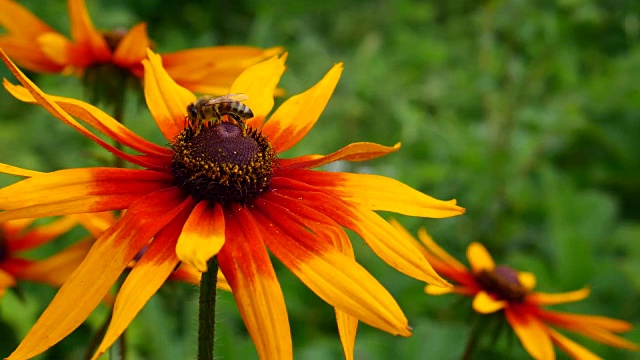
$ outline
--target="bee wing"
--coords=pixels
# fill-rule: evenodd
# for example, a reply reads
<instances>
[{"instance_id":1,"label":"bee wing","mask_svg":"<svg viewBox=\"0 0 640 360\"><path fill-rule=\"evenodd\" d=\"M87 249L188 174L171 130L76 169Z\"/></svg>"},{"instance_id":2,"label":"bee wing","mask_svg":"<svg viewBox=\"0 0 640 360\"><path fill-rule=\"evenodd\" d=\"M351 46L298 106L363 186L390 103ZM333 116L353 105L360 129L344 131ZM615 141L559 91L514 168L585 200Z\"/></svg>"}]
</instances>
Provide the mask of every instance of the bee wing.
<instances>
[{"instance_id":1,"label":"bee wing","mask_svg":"<svg viewBox=\"0 0 640 360\"><path fill-rule=\"evenodd\" d=\"M207 105L212 105L222 103L227 103L236 101L240 102L248 99L247 95L240 93L236 93L238 94L229 94L225 95L215 98L210 99L207 101Z\"/></svg>"}]
</instances>

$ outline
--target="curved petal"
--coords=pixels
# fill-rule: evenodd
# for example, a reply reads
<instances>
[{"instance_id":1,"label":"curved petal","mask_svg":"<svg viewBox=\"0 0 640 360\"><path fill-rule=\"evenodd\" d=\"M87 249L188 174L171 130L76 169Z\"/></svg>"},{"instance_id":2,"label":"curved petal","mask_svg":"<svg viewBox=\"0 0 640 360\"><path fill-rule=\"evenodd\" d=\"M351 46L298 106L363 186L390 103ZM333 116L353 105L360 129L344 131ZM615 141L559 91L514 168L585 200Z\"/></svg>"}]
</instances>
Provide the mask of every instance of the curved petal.
<instances>
[{"instance_id":1,"label":"curved petal","mask_svg":"<svg viewBox=\"0 0 640 360\"><path fill-rule=\"evenodd\" d=\"M264 126L262 131L269 139L277 153L284 152L300 141L309 131L313 127L325 108L333 92L342 73L343 67L343 63L338 63L315 85L311 88L300 94L294 96L285 101L275 112Z\"/></svg>"},{"instance_id":2,"label":"curved petal","mask_svg":"<svg viewBox=\"0 0 640 360\"><path fill-rule=\"evenodd\" d=\"M225 242L225 222L222 208L218 203L210 204L206 201L200 201L193 210L179 235L175 251L180 260L195 267L199 272L207 272L207 261L217 254Z\"/></svg>"},{"instance_id":3,"label":"curved petal","mask_svg":"<svg viewBox=\"0 0 640 360\"><path fill-rule=\"evenodd\" d=\"M325 240L308 231L296 216L279 205L260 198L254 201L255 208L251 208L253 215L262 229L261 233L265 242L273 254L316 294L326 302L366 323L395 335L410 336L411 332L407 320L395 300L379 282L360 265L351 258L343 254Z\"/></svg>"},{"instance_id":4,"label":"curved petal","mask_svg":"<svg viewBox=\"0 0 640 360\"><path fill-rule=\"evenodd\" d=\"M429 295L434 295L436 296L450 294L455 292L455 287L444 287L436 286L431 284L427 284L425 287L425 293Z\"/></svg>"},{"instance_id":5,"label":"curved petal","mask_svg":"<svg viewBox=\"0 0 640 360\"><path fill-rule=\"evenodd\" d=\"M23 251L28 249L32 249L41 245L47 243L63 234L67 232L78 224L78 220L71 216L65 216L50 223L31 228L26 232L5 240L8 248L10 252Z\"/></svg>"},{"instance_id":6,"label":"curved petal","mask_svg":"<svg viewBox=\"0 0 640 360\"><path fill-rule=\"evenodd\" d=\"M102 341L92 359L96 359L102 354L116 341L143 307L171 274L179 261L174 250L176 241L180 233L182 226L187 219L189 212L183 211L157 234L141 258L136 263L119 290L114 305L111 321Z\"/></svg>"},{"instance_id":7,"label":"curved petal","mask_svg":"<svg viewBox=\"0 0 640 360\"><path fill-rule=\"evenodd\" d=\"M170 149L159 146L144 139L101 110L92 105L85 102L69 98L48 95L48 98L53 101L68 113L82 120L99 131L116 141L144 154L149 154L161 156L170 156L172 153ZM21 86L12 84L5 78L3 84L9 93L22 102L37 103L28 90Z\"/></svg>"},{"instance_id":8,"label":"curved petal","mask_svg":"<svg viewBox=\"0 0 640 360\"><path fill-rule=\"evenodd\" d=\"M105 39L100 32L96 30L89 16L84 0L68 0L71 34L72 39L79 45L89 50L91 55L91 59L76 59L77 64L87 65L94 62L99 62L108 61L111 57L111 53Z\"/></svg>"},{"instance_id":9,"label":"curved petal","mask_svg":"<svg viewBox=\"0 0 640 360\"><path fill-rule=\"evenodd\" d=\"M18 218L30 218L123 209L140 197L158 190L173 186L174 179L171 175L145 170L106 168L87 168L85 169L69 169L52 172L26 179L0 189L0 209L6 210L0 214L0 222Z\"/></svg>"},{"instance_id":10,"label":"curved petal","mask_svg":"<svg viewBox=\"0 0 640 360\"><path fill-rule=\"evenodd\" d=\"M57 64L47 57L41 48L38 41L21 39L10 35L0 36L0 47L5 52L21 66L32 71L42 73L55 73L62 70L63 66Z\"/></svg>"},{"instance_id":11,"label":"curved petal","mask_svg":"<svg viewBox=\"0 0 640 360\"><path fill-rule=\"evenodd\" d=\"M372 210L388 211L411 216L438 218L450 217L464 213L464 208L457 206L455 200L445 201L438 200L416 190L397 180L383 176L367 174L361 174L337 172L328 172L313 170L291 170L283 169L278 172L279 176L292 178L331 193L348 203L358 204Z\"/></svg>"},{"instance_id":12,"label":"curved petal","mask_svg":"<svg viewBox=\"0 0 640 360\"><path fill-rule=\"evenodd\" d=\"M118 65L127 68L139 65L147 56L146 49L151 47L151 43L146 31L146 23L143 22L133 26L119 42L113 56L113 62Z\"/></svg>"},{"instance_id":13,"label":"curved petal","mask_svg":"<svg viewBox=\"0 0 640 360\"><path fill-rule=\"evenodd\" d=\"M308 155L290 159L279 159L279 162L282 167L288 169L307 169L314 168L337 161L350 161L355 162L371 160L395 152L400 149L400 143L396 143L392 148L374 143L362 142L350 144L335 152L325 156L321 155Z\"/></svg>"},{"instance_id":14,"label":"curved petal","mask_svg":"<svg viewBox=\"0 0 640 360\"><path fill-rule=\"evenodd\" d=\"M78 55L76 50L77 48L68 38L61 34L55 32L51 32L42 35L37 38L36 43L45 57L60 67L64 68L75 62L73 57Z\"/></svg>"},{"instance_id":15,"label":"curved petal","mask_svg":"<svg viewBox=\"0 0 640 360\"><path fill-rule=\"evenodd\" d=\"M490 272L494 270L495 266L493 259L489 253L483 245L477 242L472 242L467 248L467 256L471 269L474 274L484 271Z\"/></svg>"},{"instance_id":16,"label":"curved petal","mask_svg":"<svg viewBox=\"0 0 640 360\"><path fill-rule=\"evenodd\" d=\"M299 202L315 209L320 212L328 215L339 224L354 231L365 240L368 245L381 259L402 273L420 280L443 286L450 285L436 273L426 259L412 243L403 241L397 230L372 211L347 205L328 195L307 190L290 190L291 187L296 188L295 182L289 179L273 178L271 187L277 190L264 197L268 199L270 195L275 198L286 196L290 201ZM285 203L284 199L279 199L277 203ZM294 205L288 205L290 209Z\"/></svg>"},{"instance_id":17,"label":"curved petal","mask_svg":"<svg viewBox=\"0 0 640 360\"><path fill-rule=\"evenodd\" d=\"M485 291L479 291L475 296L473 300L472 306L475 311L482 314L489 314L501 310L507 306L507 301L501 300L497 300L492 297Z\"/></svg>"},{"instance_id":18,"label":"curved petal","mask_svg":"<svg viewBox=\"0 0 640 360\"><path fill-rule=\"evenodd\" d=\"M30 80L17 68L0 48L0 56L7 65L10 70L38 102L44 108L57 118L75 129L86 137L92 140L104 148L123 159L138 165L151 168L154 167L153 164L148 164L135 157L125 153L117 149L89 131L75 120L45 94Z\"/></svg>"},{"instance_id":19,"label":"curved petal","mask_svg":"<svg viewBox=\"0 0 640 360\"><path fill-rule=\"evenodd\" d=\"M254 117L247 122L254 128L260 128L262 125L266 116L272 110L274 103L274 92L285 69L286 54L279 58L275 57L252 66L243 71L233 83L230 89L230 93L243 93L249 97L243 102L252 110Z\"/></svg>"},{"instance_id":20,"label":"curved petal","mask_svg":"<svg viewBox=\"0 0 640 360\"><path fill-rule=\"evenodd\" d=\"M54 287L60 287L80 264L87 254L92 245L93 241L89 240L83 240L65 249L46 259L32 262L27 266L21 269L18 277L25 280L47 284Z\"/></svg>"},{"instance_id":21,"label":"curved petal","mask_svg":"<svg viewBox=\"0 0 640 360\"><path fill-rule=\"evenodd\" d=\"M358 323L358 319L351 315L346 312L336 309L336 317L339 334L346 360L353 360L354 358L355 339L356 339Z\"/></svg>"},{"instance_id":22,"label":"curved petal","mask_svg":"<svg viewBox=\"0 0 640 360\"><path fill-rule=\"evenodd\" d=\"M55 31L26 8L14 1L6 0L0 0L0 6L3 10L0 14L0 24L6 31L14 36L28 40L33 40L41 34L49 32L53 32Z\"/></svg>"},{"instance_id":23,"label":"curved petal","mask_svg":"<svg viewBox=\"0 0 640 360\"><path fill-rule=\"evenodd\" d=\"M154 53L150 50L147 50L148 59L143 60L144 72L144 89L147 105L159 128L167 140L172 141L174 138L184 127L186 115L186 108L189 104L194 102L197 98L191 92L179 85L170 77L162 66L162 60L160 55Z\"/></svg>"},{"instance_id":24,"label":"curved petal","mask_svg":"<svg viewBox=\"0 0 640 360\"><path fill-rule=\"evenodd\" d=\"M468 268L448 253L436 243L424 228L420 228L418 232L418 237L420 240L428 250L431 253L441 260L456 271L462 273L468 273Z\"/></svg>"},{"instance_id":25,"label":"curved petal","mask_svg":"<svg viewBox=\"0 0 640 360\"><path fill-rule=\"evenodd\" d=\"M21 168L6 164L0 163L0 173L8 174L13 175L24 177L31 177L38 176L44 174L43 172L33 171L35 170L29 170Z\"/></svg>"},{"instance_id":26,"label":"curved petal","mask_svg":"<svg viewBox=\"0 0 640 360\"><path fill-rule=\"evenodd\" d=\"M7 359L11 360L31 358L41 353L61 340L81 324L100 302L122 272L143 246L180 211L191 203L190 199L185 200L181 192L173 188L163 191L158 191L135 202L117 223L96 240L85 259L59 290L55 297L15 351Z\"/></svg>"},{"instance_id":27,"label":"curved petal","mask_svg":"<svg viewBox=\"0 0 640 360\"><path fill-rule=\"evenodd\" d=\"M531 293L527 296L527 301L534 303L539 306L543 306L560 304L565 303L574 302L582 300L588 297L590 293L590 288L586 287L575 291L562 293L543 293L539 292Z\"/></svg>"},{"instance_id":28,"label":"curved petal","mask_svg":"<svg viewBox=\"0 0 640 360\"><path fill-rule=\"evenodd\" d=\"M549 336L547 327L532 315L526 312L520 312L514 311L510 306L505 309L506 319L517 335L526 351L535 359L555 359L555 354L551 340Z\"/></svg>"},{"instance_id":29,"label":"curved petal","mask_svg":"<svg viewBox=\"0 0 640 360\"><path fill-rule=\"evenodd\" d=\"M555 330L548 328L549 335L554 343L557 345L565 352L574 359L587 360L597 360L601 359L601 358L575 342L569 339Z\"/></svg>"},{"instance_id":30,"label":"curved petal","mask_svg":"<svg viewBox=\"0 0 640 360\"><path fill-rule=\"evenodd\" d=\"M225 209L225 223L227 236L230 240L225 243L218 256L219 264L231 287L235 299L246 327L254 342L260 359L267 359L284 360L293 358L291 337L287 312L282 291L268 253L261 238L262 233L246 210L238 205Z\"/></svg>"}]
</instances>

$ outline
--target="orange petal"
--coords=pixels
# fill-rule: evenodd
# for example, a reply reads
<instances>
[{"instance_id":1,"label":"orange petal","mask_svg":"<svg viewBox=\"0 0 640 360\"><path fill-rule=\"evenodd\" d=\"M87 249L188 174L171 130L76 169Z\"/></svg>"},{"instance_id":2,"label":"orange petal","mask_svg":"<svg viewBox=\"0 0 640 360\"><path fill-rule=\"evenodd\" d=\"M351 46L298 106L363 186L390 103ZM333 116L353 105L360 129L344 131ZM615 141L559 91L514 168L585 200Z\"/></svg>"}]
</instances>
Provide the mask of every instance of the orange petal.
<instances>
[{"instance_id":1,"label":"orange petal","mask_svg":"<svg viewBox=\"0 0 640 360\"><path fill-rule=\"evenodd\" d=\"M443 286L450 285L436 273L426 259L411 242L402 241L401 236L390 224L373 212L365 209L349 206L323 193L287 189L287 187L295 186L295 182L288 179L274 178L272 182L272 188L279 190L270 194L264 198L273 198L279 203L287 204L287 200L301 203L329 216L341 225L354 231L365 240L372 250L382 259L397 270L417 279ZM293 208L293 205L288 205L287 208Z\"/></svg>"},{"instance_id":2,"label":"orange petal","mask_svg":"<svg viewBox=\"0 0 640 360\"><path fill-rule=\"evenodd\" d=\"M144 88L147 105L159 128L167 140L173 141L175 136L184 128L186 113L186 107L196 100L195 96L189 91L176 83L167 73L163 67L161 57L150 50L147 50L148 59L143 60L144 72Z\"/></svg>"},{"instance_id":3,"label":"orange petal","mask_svg":"<svg viewBox=\"0 0 640 360\"><path fill-rule=\"evenodd\" d=\"M74 63L74 56L78 55L76 50L77 48L68 38L61 34L53 32L42 35L38 37L36 42L43 55L52 62L61 67L65 67Z\"/></svg>"},{"instance_id":4,"label":"orange petal","mask_svg":"<svg viewBox=\"0 0 640 360\"><path fill-rule=\"evenodd\" d=\"M32 177L44 174L44 173L36 171L30 170L25 169L17 167L11 165L5 164L0 163L0 173L8 174L13 175L24 177Z\"/></svg>"},{"instance_id":5,"label":"orange petal","mask_svg":"<svg viewBox=\"0 0 640 360\"><path fill-rule=\"evenodd\" d=\"M84 0L69 0L68 3L71 28L71 36L73 40L81 46L85 47L90 50L93 62L103 62L108 61L111 57L111 53L105 39L100 32L96 30L89 16ZM80 59L80 62L86 64L88 59Z\"/></svg>"},{"instance_id":6,"label":"orange petal","mask_svg":"<svg viewBox=\"0 0 640 360\"><path fill-rule=\"evenodd\" d=\"M587 360L597 360L601 359L601 358L575 342L569 339L555 330L549 328L548 331L551 338L553 342L557 345L565 352L574 359Z\"/></svg>"},{"instance_id":7,"label":"orange petal","mask_svg":"<svg viewBox=\"0 0 640 360\"><path fill-rule=\"evenodd\" d=\"M464 208L457 206L455 200L445 201L438 200L420 192L395 179L377 175L318 171L314 170L289 170L281 169L281 175L301 181L332 193L346 202L361 205L371 210L377 210L388 211L411 216L438 218L454 216L464 213Z\"/></svg>"},{"instance_id":8,"label":"orange petal","mask_svg":"<svg viewBox=\"0 0 640 360\"><path fill-rule=\"evenodd\" d=\"M551 340L548 334L548 328L541 322L531 314L524 312L518 312L514 311L508 306L505 310L506 319L517 335L525 349L534 359L555 359L555 354Z\"/></svg>"},{"instance_id":9,"label":"orange petal","mask_svg":"<svg viewBox=\"0 0 640 360\"><path fill-rule=\"evenodd\" d=\"M170 189L165 191L159 191L140 199L133 204L118 223L106 231L93 245L86 258L64 284L50 304L17 348L8 358L9 360L31 358L43 352L65 337L81 324L100 302L125 268L143 246L180 211L190 203L178 190Z\"/></svg>"},{"instance_id":10,"label":"orange petal","mask_svg":"<svg viewBox=\"0 0 640 360\"><path fill-rule=\"evenodd\" d=\"M199 272L207 272L207 261L217 254L225 242L225 226L224 215L221 206L216 203L210 204L206 201L200 201L193 210L185 224L179 237L175 250L179 259L195 267Z\"/></svg>"},{"instance_id":11,"label":"orange petal","mask_svg":"<svg viewBox=\"0 0 640 360\"><path fill-rule=\"evenodd\" d=\"M12 275L6 271L1 268L0 269L0 300L1 300L4 293L5 289L16 286L16 280L13 275Z\"/></svg>"},{"instance_id":12,"label":"orange petal","mask_svg":"<svg viewBox=\"0 0 640 360\"><path fill-rule=\"evenodd\" d=\"M532 293L527 296L527 300L532 302L539 306L543 306L560 304L565 303L574 302L582 300L588 297L590 293L590 287L586 287L575 291L562 293L544 293L538 292Z\"/></svg>"},{"instance_id":13,"label":"orange petal","mask_svg":"<svg viewBox=\"0 0 640 360\"><path fill-rule=\"evenodd\" d=\"M275 112L270 118L263 128L262 132L267 136L277 153L284 152L300 141L309 131L313 127L325 108L333 92L342 73L343 67L342 63L338 63L313 87L302 93L294 96L285 101Z\"/></svg>"},{"instance_id":14,"label":"orange petal","mask_svg":"<svg viewBox=\"0 0 640 360\"><path fill-rule=\"evenodd\" d=\"M151 47L150 40L148 37L146 27L146 23L139 23L131 28L120 41L114 53L113 60L115 64L127 68L140 64L147 56L146 51L147 48Z\"/></svg>"},{"instance_id":15,"label":"orange petal","mask_svg":"<svg viewBox=\"0 0 640 360\"><path fill-rule=\"evenodd\" d=\"M163 64L167 72L177 83L194 92L203 94L214 95L228 94L232 84L241 73L249 67L283 52L283 48L277 47L267 49L245 46L214 46L202 48L189 49L166 54L162 54Z\"/></svg>"},{"instance_id":16,"label":"orange petal","mask_svg":"<svg viewBox=\"0 0 640 360\"><path fill-rule=\"evenodd\" d=\"M32 218L80 213L123 209L140 197L158 190L172 186L174 181L172 175L145 170L106 168L86 168L61 170L26 179L0 189L0 209L7 211L0 213L0 222L18 218Z\"/></svg>"},{"instance_id":17,"label":"orange petal","mask_svg":"<svg viewBox=\"0 0 640 360\"><path fill-rule=\"evenodd\" d=\"M116 341L147 302L157 291L173 271L179 261L174 250L175 244L182 227L188 216L188 212L184 211L176 217L157 234L139 261L135 265L124 282L117 295L113 310L112 319L101 343L92 359L96 359L102 354Z\"/></svg>"},{"instance_id":18,"label":"orange petal","mask_svg":"<svg viewBox=\"0 0 640 360\"><path fill-rule=\"evenodd\" d=\"M10 252L22 251L35 248L52 240L67 232L78 224L78 220L71 216L66 216L49 223L34 227L21 234L14 237L5 239L7 246Z\"/></svg>"},{"instance_id":19,"label":"orange petal","mask_svg":"<svg viewBox=\"0 0 640 360\"><path fill-rule=\"evenodd\" d=\"M250 125L255 128L260 128L266 116L272 110L274 103L274 92L285 69L286 54L279 58L275 57L252 66L243 71L234 82L230 89L230 93L243 93L249 97L244 103L253 111L254 118L249 121Z\"/></svg>"},{"instance_id":20,"label":"orange petal","mask_svg":"<svg viewBox=\"0 0 640 360\"><path fill-rule=\"evenodd\" d=\"M55 31L26 8L14 1L4 0L0 0L0 6L3 10L0 14L0 24L6 31L8 33L21 38L33 40L43 33Z\"/></svg>"},{"instance_id":21,"label":"orange petal","mask_svg":"<svg viewBox=\"0 0 640 360\"><path fill-rule=\"evenodd\" d=\"M229 239L222 248L218 256L220 268L225 275L230 285L241 315L249 333L255 344L260 359L292 359L292 345L287 312L282 291L268 253L261 238L261 231L257 228L253 219L238 205L232 205L230 210L225 212L225 220L226 232Z\"/></svg>"},{"instance_id":22,"label":"orange petal","mask_svg":"<svg viewBox=\"0 0 640 360\"><path fill-rule=\"evenodd\" d=\"M89 131L70 116L59 106L51 100L49 96L45 94L15 66L0 48L0 56L7 65L10 70L38 102L38 103L53 115L99 145L123 159L138 165L145 167L153 167L153 165L149 165L136 159L136 158L117 149Z\"/></svg>"},{"instance_id":23,"label":"orange petal","mask_svg":"<svg viewBox=\"0 0 640 360\"><path fill-rule=\"evenodd\" d=\"M308 231L296 216L279 205L260 198L254 202L255 210L251 212L262 228L263 239L273 254L316 294L330 305L351 315L366 323L395 335L411 336L410 328L404 315L396 302L384 287L370 274L350 257L346 256L325 240Z\"/></svg>"},{"instance_id":24,"label":"orange petal","mask_svg":"<svg viewBox=\"0 0 640 360\"><path fill-rule=\"evenodd\" d=\"M325 156L319 155L308 155L290 159L279 159L280 164L283 168L294 169L307 169L314 168L337 161L350 161L354 162L371 160L395 152L400 149L400 143L395 144L393 147L389 147L373 143L362 142L358 143L352 143L333 153Z\"/></svg>"},{"instance_id":25,"label":"orange petal","mask_svg":"<svg viewBox=\"0 0 640 360\"><path fill-rule=\"evenodd\" d=\"M472 242L467 248L467 256L471 269L473 273L478 273L484 271L493 271L495 267L495 264L491 256L484 246L477 242Z\"/></svg>"},{"instance_id":26,"label":"orange petal","mask_svg":"<svg viewBox=\"0 0 640 360\"><path fill-rule=\"evenodd\" d=\"M0 48L4 51L21 66L35 72L44 73L53 73L61 71L64 67L50 60L42 50L38 41L27 39L22 39L9 35L7 36L0 36Z\"/></svg>"},{"instance_id":27,"label":"orange petal","mask_svg":"<svg viewBox=\"0 0 640 360\"><path fill-rule=\"evenodd\" d=\"M474 298L472 305L473 309L477 312L483 314L489 314L503 309L507 305L507 301L494 299L487 292L483 291L479 291Z\"/></svg>"},{"instance_id":28,"label":"orange petal","mask_svg":"<svg viewBox=\"0 0 640 360\"><path fill-rule=\"evenodd\" d=\"M80 264L87 254L93 242L90 240L85 240L77 243L43 260L34 261L20 271L19 278L35 282L44 283L55 287L59 287L64 283Z\"/></svg>"}]
</instances>

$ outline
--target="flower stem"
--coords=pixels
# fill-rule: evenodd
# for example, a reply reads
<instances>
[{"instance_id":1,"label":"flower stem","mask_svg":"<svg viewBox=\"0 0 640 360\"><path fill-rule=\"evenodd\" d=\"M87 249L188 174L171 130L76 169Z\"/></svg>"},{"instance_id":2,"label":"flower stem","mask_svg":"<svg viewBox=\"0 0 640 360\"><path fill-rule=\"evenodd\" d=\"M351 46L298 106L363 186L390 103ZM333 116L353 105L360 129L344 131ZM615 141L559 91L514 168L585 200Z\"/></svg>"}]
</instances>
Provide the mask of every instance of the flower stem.
<instances>
[{"instance_id":1,"label":"flower stem","mask_svg":"<svg viewBox=\"0 0 640 360\"><path fill-rule=\"evenodd\" d=\"M475 348L482 333L483 326L483 322L481 318L477 318L475 323L471 331L471 333L464 350L461 360L470 360L474 352Z\"/></svg>"},{"instance_id":2,"label":"flower stem","mask_svg":"<svg viewBox=\"0 0 640 360\"><path fill-rule=\"evenodd\" d=\"M213 256L207 263L208 271L202 274L200 285L199 308L198 354L197 360L213 360L214 356L214 341L216 296L216 292L218 265L217 257Z\"/></svg>"}]
</instances>

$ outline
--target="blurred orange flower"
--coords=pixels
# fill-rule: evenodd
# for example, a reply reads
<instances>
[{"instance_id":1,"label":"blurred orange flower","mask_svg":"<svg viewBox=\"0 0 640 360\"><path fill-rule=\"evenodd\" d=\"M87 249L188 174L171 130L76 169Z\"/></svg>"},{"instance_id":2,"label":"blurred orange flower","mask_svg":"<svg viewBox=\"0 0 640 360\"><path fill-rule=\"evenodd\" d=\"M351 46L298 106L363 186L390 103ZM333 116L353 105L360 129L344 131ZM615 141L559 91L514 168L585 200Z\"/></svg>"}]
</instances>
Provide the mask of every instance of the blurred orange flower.
<instances>
[{"instance_id":1,"label":"blurred orange flower","mask_svg":"<svg viewBox=\"0 0 640 360\"><path fill-rule=\"evenodd\" d=\"M138 77L143 75L142 61L146 58L146 48L152 47L152 41L148 38L145 23L139 23L127 31L98 31L94 26L88 13L84 0L68 0L71 34L71 39L54 30L24 7L11 0L0 0L0 26L6 29L7 33L0 36L0 46L15 62L32 71L44 73L72 73L84 76L101 65L112 65ZM235 78L247 67L282 52L282 48L276 47L267 49L245 46L215 46L162 54L162 62L168 74L180 85L194 92L210 94L225 94Z\"/></svg>"},{"instance_id":2,"label":"blurred orange flower","mask_svg":"<svg viewBox=\"0 0 640 360\"><path fill-rule=\"evenodd\" d=\"M427 285L425 290L428 295L440 295L454 293L473 298L472 306L475 311L481 314L488 314L503 311L505 317L527 351L534 359L555 359L553 343L575 359L598 359L599 357L554 329L554 327L577 333L609 346L638 351L639 346L614 334L630 331L631 326L628 322L601 316L574 314L545 309L544 306L580 301L587 297L591 291L587 288L565 293L551 293L533 292L536 280L532 273L516 271L506 266L496 266L491 256L482 244L474 242L468 246L467 253L470 269L458 261L438 245L423 228L419 230L418 236L423 246L396 221L390 221L403 235L403 240L414 242L439 274L453 282L453 287L446 288Z\"/></svg>"},{"instance_id":3,"label":"blurred orange flower","mask_svg":"<svg viewBox=\"0 0 640 360\"><path fill-rule=\"evenodd\" d=\"M99 355L111 345L182 260L203 272L207 271L207 261L215 255L232 291L241 315L261 359L289 359L293 357L289 323L283 295L267 249L319 296L336 309L338 327L347 359L352 358L358 320L393 334L407 336L411 334L407 319L390 293L355 260L352 246L343 226L359 234L379 257L403 273L426 282L447 286L413 245L398 240L399 233L375 211L389 211L412 216L440 218L458 215L465 211L454 201L440 201L385 176L313 170L336 161L367 161L399 150L399 145L388 147L372 143L353 143L327 156L312 154L288 159L276 157L302 140L319 119L342 73L342 64L336 64L315 86L287 100L266 120L274 105L274 91L285 69L285 57L275 57L246 69L234 82L229 91L247 95L246 105L255 115L246 121L246 129L229 119L192 121L187 117L187 107L196 101L195 95L172 80L163 67L160 56L150 51L144 64L145 96L150 112L172 148L160 146L143 139L100 110L82 101L44 94L0 50L0 55L24 87L5 82L6 89L19 100L40 104L53 115L114 154L143 169L112 168L108 167L69 169L42 174L3 165L0 171L28 178L0 190L0 220L59 214L125 209L126 213L97 240L89 253L9 359L23 359L37 355L65 337L88 316L136 254L148 246L127 277L118 294L111 324L98 350ZM133 150L125 153L105 142L74 119L71 115Z\"/></svg>"}]
</instances>

